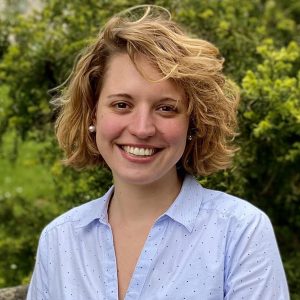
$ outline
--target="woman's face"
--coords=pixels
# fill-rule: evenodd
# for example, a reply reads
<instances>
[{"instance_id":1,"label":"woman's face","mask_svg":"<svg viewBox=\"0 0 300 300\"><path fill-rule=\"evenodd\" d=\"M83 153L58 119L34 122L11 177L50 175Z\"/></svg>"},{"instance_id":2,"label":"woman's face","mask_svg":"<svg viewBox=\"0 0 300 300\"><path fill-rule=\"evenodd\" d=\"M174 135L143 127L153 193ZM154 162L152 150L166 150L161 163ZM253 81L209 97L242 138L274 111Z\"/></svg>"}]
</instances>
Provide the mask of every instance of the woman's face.
<instances>
[{"instance_id":1,"label":"woman's face","mask_svg":"<svg viewBox=\"0 0 300 300\"><path fill-rule=\"evenodd\" d=\"M96 140L99 151L112 172L115 181L133 184L150 184L160 180L170 179L176 176L176 165L185 150L189 119L187 113L187 101L184 96L184 91L168 79L157 83L149 82L141 76L127 54L117 54L110 59L100 95L96 115ZM161 74L149 63L145 57L139 56L136 63L150 79L161 79Z\"/></svg>"}]
</instances>

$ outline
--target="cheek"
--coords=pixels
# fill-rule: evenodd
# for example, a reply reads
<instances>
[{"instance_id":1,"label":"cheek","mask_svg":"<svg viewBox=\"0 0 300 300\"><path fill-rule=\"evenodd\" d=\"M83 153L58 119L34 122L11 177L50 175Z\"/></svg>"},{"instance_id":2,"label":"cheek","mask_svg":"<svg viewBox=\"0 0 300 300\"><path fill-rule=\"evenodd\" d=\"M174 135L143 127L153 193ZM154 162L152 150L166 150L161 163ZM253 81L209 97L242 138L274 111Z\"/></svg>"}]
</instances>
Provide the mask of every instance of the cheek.
<instances>
[{"instance_id":1,"label":"cheek","mask_svg":"<svg viewBox=\"0 0 300 300\"><path fill-rule=\"evenodd\" d=\"M96 139L98 147L105 143L109 142L116 138L120 134L121 130L121 126L120 122L118 122L113 118L110 116L105 116L104 114L97 117L96 126Z\"/></svg>"},{"instance_id":2,"label":"cheek","mask_svg":"<svg viewBox=\"0 0 300 300\"><path fill-rule=\"evenodd\" d=\"M178 145L183 145L181 146L185 147L187 136L188 126L188 122L183 121L181 122L171 122L164 128L167 130L164 130L164 136L168 141L170 144L180 146Z\"/></svg>"}]
</instances>

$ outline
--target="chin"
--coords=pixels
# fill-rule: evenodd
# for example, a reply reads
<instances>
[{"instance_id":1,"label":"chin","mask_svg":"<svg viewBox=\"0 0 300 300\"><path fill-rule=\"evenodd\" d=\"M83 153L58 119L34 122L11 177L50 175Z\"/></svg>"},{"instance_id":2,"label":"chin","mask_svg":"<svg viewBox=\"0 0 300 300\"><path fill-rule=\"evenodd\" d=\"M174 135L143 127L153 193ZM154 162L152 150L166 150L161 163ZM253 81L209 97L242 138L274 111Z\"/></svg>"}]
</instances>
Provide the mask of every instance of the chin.
<instances>
[{"instance_id":1,"label":"chin","mask_svg":"<svg viewBox=\"0 0 300 300\"><path fill-rule=\"evenodd\" d=\"M119 181L125 183L125 184L138 185L149 185L158 183L169 179L173 177L172 172L172 171L165 173L162 169L160 173L157 169L154 173L152 169L152 172L128 172L121 174L116 174ZM175 172L177 173L176 170L175 168Z\"/></svg>"},{"instance_id":2,"label":"chin","mask_svg":"<svg viewBox=\"0 0 300 300\"><path fill-rule=\"evenodd\" d=\"M126 183L128 184L137 185L149 185L159 180L160 179L156 179L150 178L147 176L131 176L133 177L126 176L126 178L123 177L121 180Z\"/></svg>"}]
</instances>

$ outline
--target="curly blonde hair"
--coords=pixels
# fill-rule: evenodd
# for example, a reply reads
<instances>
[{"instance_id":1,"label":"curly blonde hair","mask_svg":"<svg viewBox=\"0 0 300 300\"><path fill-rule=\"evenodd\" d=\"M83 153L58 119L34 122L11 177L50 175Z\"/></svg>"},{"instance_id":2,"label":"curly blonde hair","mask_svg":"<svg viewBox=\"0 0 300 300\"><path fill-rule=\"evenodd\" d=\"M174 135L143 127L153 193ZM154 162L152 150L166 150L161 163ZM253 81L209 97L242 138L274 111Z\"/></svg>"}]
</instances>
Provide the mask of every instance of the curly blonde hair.
<instances>
[{"instance_id":1,"label":"curly blonde hair","mask_svg":"<svg viewBox=\"0 0 300 300\"><path fill-rule=\"evenodd\" d=\"M66 86L60 96L53 101L60 109L56 124L56 132L59 144L66 154L65 163L76 168L83 168L105 163L97 148L94 134L89 134L88 127L92 124L95 117L95 111L109 59L116 53L127 53L135 65L139 69L136 59L137 55L144 54L163 74L162 80L170 79L183 88L188 100L188 113L190 117L189 132L193 139L187 141L184 153L179 163L186 172L195 175L207 175L226 168L230 166L232 158L237 149L232 142L236 135L237 115L237 109L239 98L237 87L225 77L222 73L224 59L220 57L219 50L209 42L201 39L189 37L171 18L169 13L165 8L149 5L145 5L132 8L112 17L101 30L96 40L85 51L75 66Z\"/></svg>"}]
</instances>

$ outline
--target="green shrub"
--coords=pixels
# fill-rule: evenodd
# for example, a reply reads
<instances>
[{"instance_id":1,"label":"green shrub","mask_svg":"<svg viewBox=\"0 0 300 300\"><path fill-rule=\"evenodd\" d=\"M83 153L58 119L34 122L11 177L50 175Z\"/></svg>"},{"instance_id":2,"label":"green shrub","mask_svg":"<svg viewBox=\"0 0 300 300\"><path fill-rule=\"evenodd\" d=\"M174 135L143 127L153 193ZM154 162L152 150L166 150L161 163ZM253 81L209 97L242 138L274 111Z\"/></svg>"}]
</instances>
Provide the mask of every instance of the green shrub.
<instances>
[{"instance_id":1,"label":"green shrub","mask_svg":"<svg viewBox=\"0 0 300 300\"><path fill-rule=\"evenodd\" d=\"M207 39L217 45L226 59L225 71L241 88L241 104L239 114L241 135L236 139L242 149L236 158L233 171L226 171L200 180L205 186L225 190L248 200L267 212L273 223L284 262L293 299L300 299L299 272L300 260L298 235L300 224L300 178L299 174L300 140L300 64L299 33L300 1L260 0L249 1L225 0L188 0L176 1L158 0L149 2L166 6L173 12L174 19L179 21L192 34ZM70 207L101 195L111 183L111 175L107 171L100 169L80 173L63 168L59 161L62 155L56 146L53 130L54 115L49 104L49 90L64 81L69 73L76 55L97 33L100 27L111 14L129 6L144 2L124 0L108 1L51 0L43 1L44 9L26 16L13 16L14 24L1 19L0 28L4 28L0 41L0 83L6 85L5 96L9 99L0 111L0 137L8 129L17 131L17 140L31 141L39 145L39 160L54 178L55 186L51 201L47 194L34 200L14 195L9 199L4 197L1 202L1 217L4 221L0 228L0 286L16 284L28 277L33 264L37 238L42 227L53 217ZM9 37L13 36L15 41L9 43Z\"/></svg>"}]
</instances>

